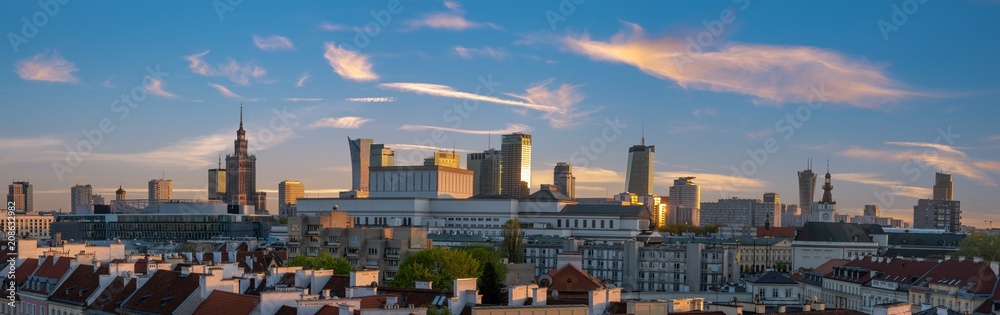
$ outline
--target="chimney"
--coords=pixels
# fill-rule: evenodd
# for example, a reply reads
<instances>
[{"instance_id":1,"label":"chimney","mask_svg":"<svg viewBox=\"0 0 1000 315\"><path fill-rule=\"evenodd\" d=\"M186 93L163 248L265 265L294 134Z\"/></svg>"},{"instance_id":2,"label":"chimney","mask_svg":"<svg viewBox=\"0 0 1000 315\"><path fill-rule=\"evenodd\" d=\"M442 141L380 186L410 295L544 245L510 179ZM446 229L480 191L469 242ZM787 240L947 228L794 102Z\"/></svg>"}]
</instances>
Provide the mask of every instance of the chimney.
<instances>
[{"instance_id":1,"label":"chimney","mask_svg":"<svg viewBox=\"0 0 1000 315\"><path fill-rule=\"evenodd\" d=\"M780 313L786 313L786 306L784 305L779 305L777 308L777 312Z\"/></svg>"},{"instance_id":2,"label":"chimney","mask_svg":"<svg viewBox=\"0 0 1000 315\"><path fill-rule=\"evenodd\" d=\"M433 281L415 281L415 288L420 289L433 289L432 286Z\"/></svg>"},{"instance_id":3,"label":"chimney","mask_svg":"<svg viewBox=\"0 0 1000 315\"><path fill-rule=\"evenodd\" d=\"M339 307L339 314L342 315L354 315L354 307L348 304L340 304Z\"/></svg>"},{"instance_id":4,"label":"chimney","mask_svg":"<svg viewBox=\"0 0 1000 315\"><path fill-rule=\"evenodd\" d=\"M322 292L322 298L326 299L330 299L332 298L331 293L331 289L323 289Z\"/></svg>"}]
</instances>

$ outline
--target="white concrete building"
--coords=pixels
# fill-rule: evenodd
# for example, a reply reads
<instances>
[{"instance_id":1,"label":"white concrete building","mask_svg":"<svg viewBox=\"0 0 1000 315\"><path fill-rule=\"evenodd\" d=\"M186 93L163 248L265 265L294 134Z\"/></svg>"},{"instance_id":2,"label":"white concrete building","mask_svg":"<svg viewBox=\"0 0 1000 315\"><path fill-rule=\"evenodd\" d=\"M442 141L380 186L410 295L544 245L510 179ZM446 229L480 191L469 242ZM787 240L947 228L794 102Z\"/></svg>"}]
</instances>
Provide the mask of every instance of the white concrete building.
<instances>
[{"instance_id":1,"label":"white concrete building","mask_svg":"<svg viewBox=\"0 0 1000 315\"><path fill-rule=\"evenodd\" d=\"M370 186L370 198L394 198L405 197L428 198L444 198L465 199L473 196L473 171L445 166L434 165L424 166L405 166L371 167L369 172Z\"/></svg>"}]
</instances>

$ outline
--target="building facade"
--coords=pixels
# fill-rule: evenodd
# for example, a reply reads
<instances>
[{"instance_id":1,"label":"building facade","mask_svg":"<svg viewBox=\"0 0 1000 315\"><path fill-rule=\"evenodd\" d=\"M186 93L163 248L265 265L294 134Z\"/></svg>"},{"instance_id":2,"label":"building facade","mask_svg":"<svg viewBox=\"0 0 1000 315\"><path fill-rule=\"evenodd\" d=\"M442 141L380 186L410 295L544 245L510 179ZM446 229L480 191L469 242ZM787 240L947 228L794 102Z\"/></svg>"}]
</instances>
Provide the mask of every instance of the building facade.
<instances>
[{"instance_id":1,"label":"building facade","mask_svg":"<svg viewBox=\"0 0 1000 315\"><path fill-rule=\"evenodd\" d=\"M553 182L559 192L572 200L575 199L575 177L572 173L572 166L564 162L558 162L554 168L553 175Z\"/></svg>"},{"instance_id":2,"label":"building facade","mask_svg":"<svg viewBox=\"0 0 1000 315\"><path fill-rule=\"evenodd\" d=\"M933 187L933 200L954 200L954 184L952 180L952 175L938 172L935 175L935 183Z\"/></svg>"},{"instance_id":3,"label":"building facade","mask_svg":"<svg viewBox=\"0 0 1000 315\"><path fill-rule=\"evenodd\" d=\"M686 224L700 226L700 209L701 205L700 186L693 182L696 177L681 177L674 180L673 186L670 187L669 192L670 206L668 223L673 224Z\"/></svg>"},{"instance_id":4,"label":"building facade","mask_svg":"<svg viewBox=\"0 0 1000 315\"><path fill-rule=\"evenodd\" d=\"M220 163L219 168L208 170L208 198L212 200L224 200L226 195L226 169L222 168Z\"/></svg>"},{"instance_id":5,"label":"building facade","mask_svg":"<svg viewBox=\"0 0 1000 315\"><path fill-rule=\"evenodd\" d=\"M247 238L261 240L268 237L270 217L261 217L233 214L80 214L80 215L61 215L50 225L50 232L54 235L58 233L64 239L71 239L79 241L92 240L111 240L120 239L125 240L166 241L183 242L192 240L231 239Z\"/></svg>"},{"instance_id":6,"label":"building facade","mask_svg":"<svg viewBox=\"0 0 1000 315\"><path fill-rule=\"evenodd\" d=\"M941 229L949 232L956 233L961 231L961 208L960 201L954 200L919 199L917 205L913 207L914 211L913 224L913 228L924 229Z\"/></svg>"},{"instance_id":7,"label":"building facade","mask_svg":"<svg viewBox=\"0 0 1000 315\"><path fill-rule=\"evenodd\" d=\"M654 162L655 146L651 145L647 147L644 143L644 135L639 145L635 145L629 148L626 175L626 180L625 191L639 195L654 195Z\"/></svg>"},{"instance_id":8,"label":"building facade","mask_svg":"<svg viewBox=\"0 0 1000 315\"><path fill-rule=\"evenodd\" d=\"M76 213L80 210L77 209L82 206L88 206L94 204L93 199L93 190L90 184L85 185L75 184L71 189L71 202L70 213Z\"/></svg>"},{"instance_id":9,"label":"building facade","mask_svg":"<svg viewBox=\"0 0 1000 315\"><path fill-rule=\"evenodd\" d=\"M501 194L520 199L526 197L530 194L531 180L531 135L520 133L514 133L502 136L501 153Z\"/></svg>"},{"instance_id":10,"label":"building facade","mask_svg":"<svg viewBox=\"0 0 1000 315\"><path fill-rule=\"evenodd\" d=\"M455 168L460 168L460 155L454 152L442 151L435 151L432 156L424 159L424 166L441 166Z\"/></svg>"},{"instance_id":11,"label":"building facade","mask_svg":"<svg viewBox=\"0 0 1000 315\"><path fill-rule=\"evenodd\" d=\"M28 181L14 181L9 187L7 197L8 207L10 202L14 203L15 212L24 213L28 213L33 211L33 187Z\"/></svg>"},{"instance_id":12,"label":"building facade","mask_svg":"<svg viewBox=\"0 0 1000 315\"><path fill-rule=\"evenodd\" d=\"M304 185L298 181L285 180L279 183L278 188L279 216L295 216L295 207L297 204L297 199L305 197L305 192Z\"/></svg>"},{"instance_id":13,"label":"building facade","mask_svg":"<svg viewBox=\"0 0 1000 315\"><path fill-rule=\"evenodd\" d=\"M780 204L770 203L764 202L760 199L741 199L734 197L730 199L719 199L718 202L706 202L701 204L700 211L700 226L714 225L735 226L764 226L768 224L776 227L781 226L781 221Z\"/></svg>"},{"instance_id":14,"label":"building facade","mask_svg":"<svg viewBox=\"0 0 1000 315\"><path fill-rule=\"evenodd\" d=\"M392 167L370 167L370 198L397 197L445 198L465 199L473 196L472 192L473 172L468 170L443 166L396 166Z\"/></svg>"},{"instance_id":15,"label":"building facade","mask_svg":"<svg viewBox=\"0 0 1000 315\"><path fill-rule=\"evenodd\" d=\"M348 136L348 141L350 153L352 170L352 190L369 191L369 177L368 179L371 154L371 147L373 143L373 139L365 139L361 138L357 139L351 139Z\"/></svg>"},{"instance_id":16,"label":"building facade","mask_svg":"<svg viewBox=\"0 0 1000 315\"><path fill-rule=\"evenodd\" d=\"M395 152L384 144L371 144L370 149L370 161L369 159L370 166L378 167L387 166L396 166L395 157Z\"/></svg>"},{"instance_id":17,"label":"building facade","mask_svg":"<svg viewBox=\"0 0 1000 315\"><path fill-rule=\"evenodd\" d=\"M234 141L234 154L226 156L226 202L230 204L239 205L253 205L259 213L266 213L266 195L259 196L256 187L256 156L248 153L248 141L246 137L246 132L243 127L243 112L241 106L239 127L237 131L237 137Z\"/></svg>"},{"instance_id":18,"label":"building facade","mask_svg":"<svg viewBox=\"0 0 1000 315\"><path fill-rule=\"evenodd\" d=\"M473 171L473 196L484 195L499 195L501 191L501 152L494 149L490 149L480 153L471 153L467 155L467 161L466 165L468 170Z\"/></svg>"},{"instance_id":19,"label":"building facade","mask_svg":"<svg viewBox=\"0 0 1000 315\"><path fill-rule=\"evenodd\" d=\"M812 205L815 200L815 193L817 174L812 171L812 161L810 158L808 161L807 169L803 171L798 172L799 201L798 208L801 213L795 213L805 216L811 215Z\"/></svg>"}]
</instances>

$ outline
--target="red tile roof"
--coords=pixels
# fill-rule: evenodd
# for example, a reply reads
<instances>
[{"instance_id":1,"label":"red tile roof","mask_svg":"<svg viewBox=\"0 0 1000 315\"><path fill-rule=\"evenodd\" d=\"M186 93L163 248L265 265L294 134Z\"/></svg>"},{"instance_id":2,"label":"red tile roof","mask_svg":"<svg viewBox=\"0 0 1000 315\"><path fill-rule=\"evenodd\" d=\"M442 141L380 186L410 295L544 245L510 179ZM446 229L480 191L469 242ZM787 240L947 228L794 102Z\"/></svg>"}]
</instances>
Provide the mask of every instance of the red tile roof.
<instances>
[{"instance_id":1,"label":"red tile roof","mask_svg":"<svg viewBox=\"0 0 1000 315\"><path fill-rule=\"evenodd\" d=\"M583 270L572 264L568 264L560 269L554 269L546 275L552 278L552 282L548 288L549 292L555 291L564 292L573 292L584 293L604 287L601 281L593 277Z\"/></svg>"},{"instance_id":2,"label":"red tile roof","mask_svg":"<svg viewBox=\"0 0 1000 315\"><path fill-rule=\"evenodd\" d=\"M400 296L400 305L403 307L411 306L419 307L433 304L434 301L439 297L451 297L453 292L446 290L423 289L392 287L379 287L378 291L385 294L390 294Z\"/></svg>"},{"instance_id":3,"label":"red tile roof","mask_svg":"<svg viewBox=\"0 0 1000 315\"><path fill-rule=\"evenodd\" d=\"M826 274L825 278L853 283L863 284L869 282L876 273L881 271L887 267L890 263L889 259L874 257L861 257L850 261L843 265L834 267L834 270Z\"/></svg>"},{"instance_id":4,"label":"red tile roof","mask_svg":"<svg viewBox=\"0 0 1000 315\"><path fill-rule=\"evenodd\" d=\"M275 314L276 315L297 315L297 308L295 307L291 307L286 305L282 305Z\"/></svg>"},{"instance_id":5,"label":"red tile roof","mask_svg":"<svg viewBox=\"0 0 1000 315\"><path fill-rule=\"evenodd\" d=\"M941 262L929 272L916 281L911 288L926 290L930 283L935 283L949 286L956 287L961 291L977 294L993 294L993 290L997 285L997 276L992 269L988 261L975 262L971 260L962 260L952 259Z\"/></svg>"},{"instance_id":6,"label":"red tile roof","mask_svg":"<svg viewBox=\"0 0 1000 315\"><path fill-rule=\"evenodd\" d=\"M70 258L54 256L49 256L40 262L38 267L31 276L35 277L37 280L41 280L56 283L66 275L70 268ZM48 294L47 293L44 285L39 289L33 289L31 286L25 285L21 287L22 291L44 294Z\"/></svg>"},{"instance_id":7,"label":"red tile roof","mask_svg":"<svg viewBox=\"0 0 1000 315\"><path fill-rule=\"evenodd\" d=\"M339 307L331 305L325 305L316 312L315 315L339 315Z\"/></svg>"},{"instance_id":8,"label":"red tile roof","mask_svg":"<svg viewBox=\"0 0 1000 315\"><path fill-rule=\"evenodd\" d=\"M896 283L902 286L909 285L934 268L937 263L936 261L919 261L903 259L895 259L873 280L877 280Z\"/></svg>"},{"instance_id":9,"label":"red tile roof","mask_svg":"<svg viewBox=\"0 0 1000 315\"><path fill-rule=\"evenodd\" d=\"M328 289L332 291L330 293L342 298L346 296L346 288L350 286L350 276L346 275L333 275L323 288L324 290Z\"/></svg>"},{"instance_id":10,"label":"red tile roof","mask_svg":"<svg viewBox=\"0 0 1000 315\"><path fill-rule=\"evenodd\" d=\"M196 294L199 287L199 278L200 274L192 273L183 277L179 271L160 270L155 272L151 278L137 291L126 302L122 307L127 310L141 312L160 314L171 314L192 294Z\"/></svg>"},{"instance_id":11,"label":"red tile roof","mask_svg":"<svg viewBox=\"0 0 1000 315\"><path fill-rule=\"evenodd\" d=\"M114 313L115 309L131 295L136 291L137 282L133 278L126 279L122 277L116 277L100 294L94 302L88 308L101 311L108 313Z\"/></svg>"},{"instance_id":12,"label":"red tile roof","mask_svg":"<svg viewBox=\"0 0 1000 315\"><path fill-rule=\"evenodd\" d=\"M218 290L214 290L198 307L193 314L194 315L239 314L249 314L254 311L260 302L260 297L222 291Z\"/></svg>"},{"instance_id":13,"label":"red tile roof","mask_svg":"<svg viewBox=\"0 0 1000 315\"><path fill-rule=\"evenodd\" d=\"M100 287L99 275L91 265L79 265L57 289L51 294L49 298L54 301L76 305L85 306L87 299L97 291Z\"/></svg>"},{"instance_id":14,"label":"red tile roof","mask_svg":"<svg viewBox=\"0 0 1000 315\"><path fill-rule=\"evenodd\" d=\"M24 282L27 278L29 276L34 273L38 266L38 259L34 258L28 258L22 262L20 266L17 266L15 277L15 281L20 284Z\"/></svg>"}]
</instances>

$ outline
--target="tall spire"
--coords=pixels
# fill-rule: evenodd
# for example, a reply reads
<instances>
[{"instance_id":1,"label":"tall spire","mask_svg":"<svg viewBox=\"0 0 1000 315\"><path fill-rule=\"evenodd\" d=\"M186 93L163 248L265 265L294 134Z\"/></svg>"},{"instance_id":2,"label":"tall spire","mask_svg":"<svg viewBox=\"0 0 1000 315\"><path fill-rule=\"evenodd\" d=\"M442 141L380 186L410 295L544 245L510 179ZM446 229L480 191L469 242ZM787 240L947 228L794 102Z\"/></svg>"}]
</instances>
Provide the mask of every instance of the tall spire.
<instances>
[{"instance_id":1,"label":"tall spire","mask_svg":"<svg viewBox=\"0 0 1000 315\"><path fill-rule=\"evenodd\" d=\"M239 130L243 130L243 105L241 102L240 107L240 123Z\"/></svg>"},{"instance_id":2,"label":"tall spire","mask_svg":"<svg viewBox=\"0 0 1000 315\"><path fill-rule=\"evenodd\" d=\"M644 146L644 124L645 123L641 124L641 142L640 144Z\"/></svg>"},{"instance_id":3,"label":"tall spire","mask_svg":"<svg viewBox=\"0 0 1000 315\"><path fill-rule=\"evenodd\" d=\"M837 204L833 199L832 194L833 186L831 182L831 175L829 171L829 158L827 161L827 172L825 176L825 182L822 188L824 192L822 199L820 202L822 204Z\"/></svg>"}]
</instances>

